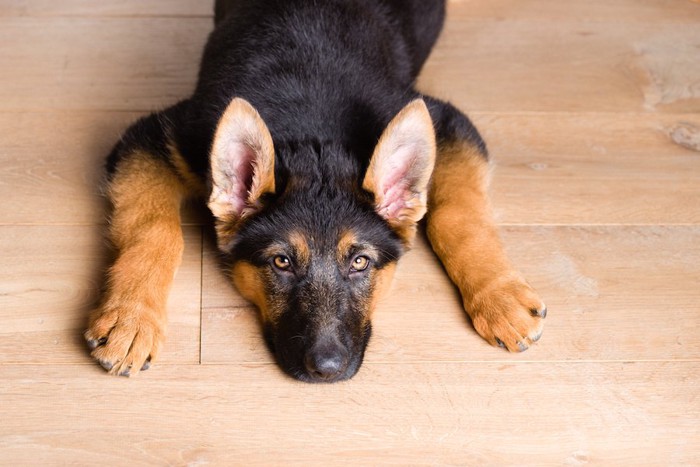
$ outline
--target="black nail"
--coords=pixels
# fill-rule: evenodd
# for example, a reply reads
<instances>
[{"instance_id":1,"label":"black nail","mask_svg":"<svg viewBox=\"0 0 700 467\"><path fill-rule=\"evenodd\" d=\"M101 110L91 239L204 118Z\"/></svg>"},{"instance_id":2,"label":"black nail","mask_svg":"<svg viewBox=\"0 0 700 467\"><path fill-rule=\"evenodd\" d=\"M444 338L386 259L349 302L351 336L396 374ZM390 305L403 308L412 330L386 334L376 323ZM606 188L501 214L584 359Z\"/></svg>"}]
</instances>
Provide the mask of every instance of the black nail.
<instances>
[{"instance_id":1,"label":"black nail","mask_svg":"<svg viewBox=\"0 0 700 467\"><path fill-rule=\"evenodd\" d=\"M141 369L141 371L145 371L149 369L151 364L149 359L143 365Z\"/></svg>"},{"instance_id":2,"label":"black nail","mask_svg":"<svg viewBox=\"0 0 700 467\"><path fill-rule=\"evenodd\" d=\"M495 339L499 347L504 348L505 348L505 345L500 339L496 338Z\"/></svg>"},{"instance_id":3,"label":"black nail","mask_svg":"<svg viewBox=\"0 0 700 467\"><path fill-rule=\"evenodd\" d=\"M99 363L105 370L110 371L113 367L114 366L113 363L103 360L98 360Z\"/></svg>"},{"instance_id":4,"label":"black nail","mask_svg":"<svg viewBox=\"0 0 700 467\"><path fill-rule=\"evenodd\" d=\"M87 341L88 347L92 350L93 350L99 346L104 345L107 341L107 337L103 337L97 340L95 339L89 340Z\"/></svg>"},{"instance_id":5,"label":"black nail","mask_svg":"<svg viewBox=\"0 0 700 467\"><path fill-rule=\"evenodd\" d=\"M547 308L545 307L541 310L535 309L531 309L530 311L533 317L534 316L538 316L542 318L542 319L546 318L547 312Z\"/></svg>"},{"instance_id":6,"label":"black nail","mask_svg":"<svg viewBox=\"0 0 700 467\"><path fill-rule=\"evenodd\" d=\"M123 376L128 377L130 376L130 371L132 367L130 364L128 367L119 372L119 376Z\"/></svg>"},{"instance_id":7,"label":"black nail","mask_svg":"<svg viewBox=\"0 0 700 467\"><path fill-rule=\"evenodd\" d=\"M528 345L523 342L518 342L518 347L520 352L522 352L528 349Z\"/></svg>"}]
</instances>

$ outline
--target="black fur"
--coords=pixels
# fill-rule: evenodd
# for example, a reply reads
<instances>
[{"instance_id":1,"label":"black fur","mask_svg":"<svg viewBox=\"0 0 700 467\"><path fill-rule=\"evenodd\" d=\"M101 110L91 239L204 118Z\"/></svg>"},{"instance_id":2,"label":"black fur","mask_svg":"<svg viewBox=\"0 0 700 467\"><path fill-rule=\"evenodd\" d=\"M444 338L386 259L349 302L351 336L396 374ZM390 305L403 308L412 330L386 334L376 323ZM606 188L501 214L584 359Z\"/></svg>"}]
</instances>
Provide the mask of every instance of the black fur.
<instances>
[{"instance_id":1,"label":"black fur","mask_svg":"<svg viewBox=\"0 0 700 467\"><path fill-rule=\"evenodd\" d=\"M312 239L335 238L348 227L362 234L361 240L380 251L372 266L379 269L398 258L403 250L399 238L373 209L373 199L360 187L373 150L386 125L408 102L423 96L434 122L438 141L470 140L486 154L484 142L468 118L448 103L418 93L413 85L440 32L445 14L444 0L233 0L216 2L215 26L204 52L197 86L193 96L162 112L141 119L129 129L108 159L108 172L115 173L122 158L137 148L168 160L168 144L174 144L192 169L207 185L210 177L209 153L217 124L233 97L242 97L255 107L270 130L275 148L276 193L266 202L262 211L244 224L226 255L229 261L244 260L261 266L270 259L259 255L263 248L283 233L302 227ZM276 329L267 329L267 337L283 369L300 379L312 379L303 368L304 345L308 345L310 320L304 317L304 309L328 302L329 293L338 305L338 317L345 325L341 344L352 354L343 372L333 379L350 378L359 367L370 332L369 324L357 319L353 303L363 300L359 279L348 280L339 269L332 289L307 286L302 280L290 286L290 304ZM320 252L336 250L322 246L322 240L315 246ZM295 190L285 189L290 179L295 179ZM304 280L308 282L313 275L310 271Z\"/></svg>"}]
</instances>

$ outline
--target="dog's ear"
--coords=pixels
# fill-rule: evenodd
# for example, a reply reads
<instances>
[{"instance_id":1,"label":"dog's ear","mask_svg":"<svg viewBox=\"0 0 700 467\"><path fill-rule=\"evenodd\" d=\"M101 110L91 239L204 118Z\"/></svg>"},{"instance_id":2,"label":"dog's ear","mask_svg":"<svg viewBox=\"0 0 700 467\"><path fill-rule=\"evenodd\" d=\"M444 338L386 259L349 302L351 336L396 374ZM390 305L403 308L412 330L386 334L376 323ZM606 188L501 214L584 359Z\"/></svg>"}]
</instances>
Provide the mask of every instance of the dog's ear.
<instances>
[{"instance_id":1,"label":"dog's ear","mask_svg":"<svg viewBox=\"0 0 700 467\"><path fill-rule=\"evenodd\" d=\"M362 187L373 194L375 198L375 209L390 225L408 246L415 236L416 224L423 216L427 209L427 198L428 186L435 162L436 150L435 134L431 118L423 99L416 99L404 107L392 120L384 131L373 153Z\"/></svg>"},{"instance_id":2,"label":"dog's ear","mask_svg":"<svg viewBox=\"0 0 700 467\"><path fill-rule=\"evenodd\" d=\"M274 151L272 139L269 130L256 110L243 98L233 98L220 120L215 133L210 157L212 181L212 189L208 205L213 214L218 220L228 222L237 221L261 208L260 197L266 193L273 193L275 189L274 162Z\"/></svg>"}]
</instances>

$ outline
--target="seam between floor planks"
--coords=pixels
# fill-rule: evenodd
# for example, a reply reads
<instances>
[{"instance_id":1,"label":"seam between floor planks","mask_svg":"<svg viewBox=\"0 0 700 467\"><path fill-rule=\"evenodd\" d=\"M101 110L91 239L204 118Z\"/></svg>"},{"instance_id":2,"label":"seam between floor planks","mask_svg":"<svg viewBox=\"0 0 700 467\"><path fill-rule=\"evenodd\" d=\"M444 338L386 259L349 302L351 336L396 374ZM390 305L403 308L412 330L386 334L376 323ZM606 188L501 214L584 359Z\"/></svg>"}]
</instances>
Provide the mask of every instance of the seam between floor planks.
<instances>
[{"instance_id":1,"label":"seam between floor planks","mask_svg":"<svg viewBox=\"0 0 700 467\"><path fill-rule=\"evenodd\" d=\"M199 267L200 271L199 304L199 353L198 357L200 366L202 364L203 334L203 319L204 317L202 311L204 308L204 276L205 272L204 269L205 265L204 256L206 246L205 233L201 227L200 230L200 253L199 257L200 261Z\"/></svg>"},{"instance_id":2,"label":"seam between floor planks","mask_svg":"<svg viewBox=\"0 0 700 467\"><path fill-rule=\"evenodd\" d=\"M516 365L530 365L553 364L565 365L598 364L652 363L667 363L690 364L700 363L700 359L587 359L573 360L558 359L548 360L544 359L522 360L487 360L483 359L467 360L458 360L446 359L444 360L423 360L389 361L375 360L364 362L361 367L380 366L389 366L459 364ZM205 366L210 367L223 366L279 366L275 361L251 361L221 362L184 362L180 363L171 361L165 362L157 362L157 368L187 366ZM71 366L96 367L96 362L67 362L45 363L39 362L6 362L0 363L0 369L4 366L45 366L49 367L60 366Z\"/></svg>"}]
</instances>

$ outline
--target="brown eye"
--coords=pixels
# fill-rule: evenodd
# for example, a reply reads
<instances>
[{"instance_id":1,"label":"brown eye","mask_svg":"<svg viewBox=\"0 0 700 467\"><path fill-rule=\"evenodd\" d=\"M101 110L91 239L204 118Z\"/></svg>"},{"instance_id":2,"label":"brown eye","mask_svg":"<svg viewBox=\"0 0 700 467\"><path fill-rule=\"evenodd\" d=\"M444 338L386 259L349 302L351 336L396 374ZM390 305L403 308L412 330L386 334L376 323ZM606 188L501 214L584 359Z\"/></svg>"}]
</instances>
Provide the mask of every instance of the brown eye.
<instances>
[{"instance_id":1,"label":"brown eye","mask_svg":"<svg viewBox=\"0 0 700 467\"><path fill-rule=\"evenodd\" d=\"M285 271L290 269L291 265L291 261L288 257L281 255L279 255L274 257L273 262L274 265L277 269Z\"/></svg>"},{"instance_id":2,"label":"brown eye","mask_svg":"<svg viewBox=\"0 0 700 467\"><path fill-rule=\"evenodd\" d=\"M351 272L360 272L366 270L369 265L369 259L365 256L358 256L354 258L351 264Z\"/></svg>"}]
</instances>

